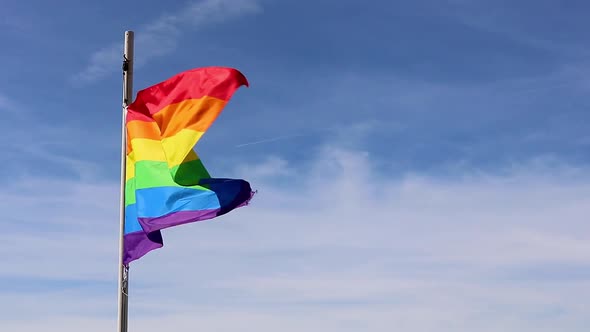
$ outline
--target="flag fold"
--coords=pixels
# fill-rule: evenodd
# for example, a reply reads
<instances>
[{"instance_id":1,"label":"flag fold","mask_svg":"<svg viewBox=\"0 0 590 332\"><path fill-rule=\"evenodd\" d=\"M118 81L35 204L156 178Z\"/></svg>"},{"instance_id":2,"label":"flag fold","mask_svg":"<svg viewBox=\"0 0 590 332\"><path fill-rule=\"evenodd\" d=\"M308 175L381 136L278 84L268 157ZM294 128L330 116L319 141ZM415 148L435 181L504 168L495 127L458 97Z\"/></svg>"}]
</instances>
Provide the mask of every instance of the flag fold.
<instances>
[{"instance_id":1,"label":"flag fold","mask_svg":"<svg viewBox=\"0 0 590 332\"><path fill-rule=\"evenodd\" d=\"M160 230L178 225L214 218L249 203L253 193L249 183L241 179L212 178L194 150L195 145L212 124L240 86L248 86L248 80L237 69L221 67L205 67L182 72L160 83L139 91L134 102L128 106L126 120L127 137L125 203L125 224L123 261L125 265L140 258L150 251L164 246Z\"/></svg>"}]
</instances>

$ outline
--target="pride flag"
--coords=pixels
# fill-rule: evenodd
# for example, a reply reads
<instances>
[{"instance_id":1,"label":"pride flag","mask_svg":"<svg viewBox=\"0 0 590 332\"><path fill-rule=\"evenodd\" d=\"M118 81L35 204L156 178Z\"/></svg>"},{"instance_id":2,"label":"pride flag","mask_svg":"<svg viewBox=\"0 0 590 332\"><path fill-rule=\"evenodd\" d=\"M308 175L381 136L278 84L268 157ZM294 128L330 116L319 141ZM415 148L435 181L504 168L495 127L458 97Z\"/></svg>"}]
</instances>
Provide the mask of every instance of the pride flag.
<instances>
[{"instance_id":1,"label":"pride flag","mask_svg":"<svg viewBox=\"0 0 590 332\"><path fill-rule=\"evenodd\" d=\"M243 85L248 86L247 79L238 70L222 67L205 67L182 72L162 82L138 92L136 100L129 105L126 118L127 142L125 204L125 224L123 261L126 265L153 250L164 246L160 230L169 227L214 218L248 203L253 195L249 182L239 179L212 178L193 149L195 145L215 120L237 89Z\"/></svg>"}]
</instances>

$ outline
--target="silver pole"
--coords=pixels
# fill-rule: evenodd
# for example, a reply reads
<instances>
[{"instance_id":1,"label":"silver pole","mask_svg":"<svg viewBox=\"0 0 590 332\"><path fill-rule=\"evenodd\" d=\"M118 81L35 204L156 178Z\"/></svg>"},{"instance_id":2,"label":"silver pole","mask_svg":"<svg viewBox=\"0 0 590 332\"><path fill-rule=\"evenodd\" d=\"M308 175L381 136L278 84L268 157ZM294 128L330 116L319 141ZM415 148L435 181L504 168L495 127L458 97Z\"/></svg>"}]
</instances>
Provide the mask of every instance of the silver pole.
<instances>
[{"instance_id":1,"label":"silver pole","mask_svg":"<svg viewBox=\"0 0 590 332\"><path fill-rule=\"evenodd\" d=\"M134 35L133 31L125 31L124 53L123 66L123 95L122 114L121 163L120 214L119 262L118 299L118 332L127 332L128 322L128 288L129 268L123 264L124 242L125 208L125 190L126 168L126 148L127 144L126 139L126 120L127 106L131 103L133 96L133 68L134 46Z\"/></svg>"}]
</instances>

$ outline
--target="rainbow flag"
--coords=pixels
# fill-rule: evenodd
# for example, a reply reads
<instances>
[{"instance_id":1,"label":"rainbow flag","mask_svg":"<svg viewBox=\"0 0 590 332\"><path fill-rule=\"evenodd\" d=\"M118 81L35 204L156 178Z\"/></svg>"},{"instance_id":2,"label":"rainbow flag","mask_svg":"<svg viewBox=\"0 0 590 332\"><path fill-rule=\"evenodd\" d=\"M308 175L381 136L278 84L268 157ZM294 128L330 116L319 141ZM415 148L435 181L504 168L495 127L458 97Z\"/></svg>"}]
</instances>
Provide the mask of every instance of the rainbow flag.
<instances>
[{"instance_id":1,"label":"rainbow flag","mask_svg":"<svg viewBox=\"0 0 590 332\"><path fill-rule=\"evenodd\" d=\"M127 140L124 249L123 260L126 265L153 250L164 246L160 230L169 227L214 218L248 203L254 193L246 180L212 178L193 149L195 145L212 124L238 88L243 85L248 86L246 77L236 69L220 67L205 67L182 72L162 82L138 92L135 101L129 105L126 118Z\"/></svg>"}]
</instances>

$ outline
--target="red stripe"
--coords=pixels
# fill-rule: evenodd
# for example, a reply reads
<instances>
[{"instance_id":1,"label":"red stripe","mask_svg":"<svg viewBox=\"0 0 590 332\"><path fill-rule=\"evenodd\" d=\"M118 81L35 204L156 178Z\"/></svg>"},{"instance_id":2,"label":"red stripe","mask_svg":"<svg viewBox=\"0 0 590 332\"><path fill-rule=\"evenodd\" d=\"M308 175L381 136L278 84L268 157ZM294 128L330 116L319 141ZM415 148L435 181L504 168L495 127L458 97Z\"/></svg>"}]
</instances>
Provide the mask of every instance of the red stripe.
<instances>
[{"instance_id":1,"label":"red stripe","mask_svg":"<svg viewBox=\"0 0 590 332\"><path fill-rule=\"evenodd\" d=\"M128 123L135 120L145 122L155 122L155 121L151 116L136 112L128 112L126 116L126 122Z\"/></svg>"},{"instance_id":2,"label":"red stripe","mask_svg":"<svg viewBox=\"0 0 590 332\"><path fill-rule=\"evenodd\" d=\"M205 67L184 71L164 81L152 86L138 92L137 96L134 102L128 106L129 114L126 121L137 120L150 121L154 115L166 106L180 102L187 99L197 99L206 96L214 97L228 102L234 92L242 85L248 86L248 81L244 75L236 69L223 67Z\"/></svg>"}]
</instances>

